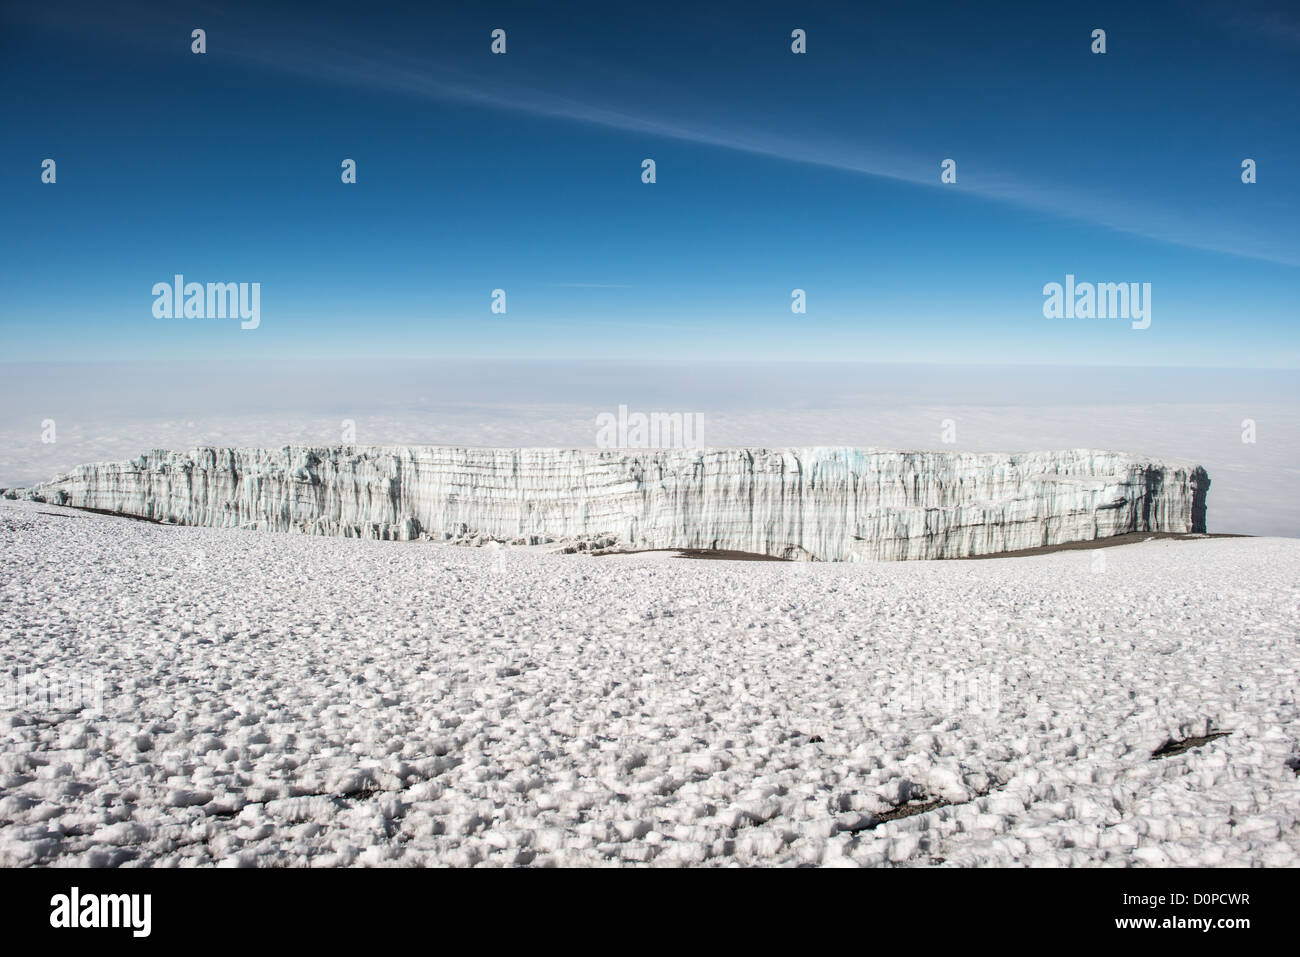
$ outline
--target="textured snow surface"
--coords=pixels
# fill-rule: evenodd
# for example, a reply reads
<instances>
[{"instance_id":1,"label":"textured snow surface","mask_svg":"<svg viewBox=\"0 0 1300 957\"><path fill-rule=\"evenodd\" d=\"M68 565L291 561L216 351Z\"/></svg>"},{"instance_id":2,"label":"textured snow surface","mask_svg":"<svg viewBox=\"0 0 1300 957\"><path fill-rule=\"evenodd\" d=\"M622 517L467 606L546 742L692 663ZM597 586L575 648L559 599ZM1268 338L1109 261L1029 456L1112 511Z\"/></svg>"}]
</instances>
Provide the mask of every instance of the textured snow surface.
<instances>
[{"instance_id":1,"label":"textured snow surface","mask_svg":"<svg viewBox=\"0 0 1300 957\"><path fill-rule=\"evenodd\" d=\"M1080 450L1015 454L889 451L854 448L598 450L335 446L264 449L200 448L187 453L154 451L129 462L86 465L33 489L45 501L191 525L238 527L398 540L485 538L510 541L611 541L634 548L712 548L822 561L922 559L979 555L1111 536L1133 531L1204 532L1207 473L1197 466L1169 464L1115 452Z\"/></svg>"},{"instance_id":2,"label":"textured snow surface","mask_svg":"<svg viewBox=\"0 0 1300 957\"><path fill-rule=\"evenodd\" d=\"M777 864L1300 865L1300 711L1297 707L1300 541L1279 539L1174 540L992 561L843 564L695 561L657 554L606 557L163 526L28 503L0 502L0 645L6 674L103 675L102 714L10 701L0 711L0 864ZM1163 743L1205 733L1208 727L1232 733L1175 756L1151 758ZM903 819L882 820L894 806L951 802Z\"/></svg>"}]
</instances>

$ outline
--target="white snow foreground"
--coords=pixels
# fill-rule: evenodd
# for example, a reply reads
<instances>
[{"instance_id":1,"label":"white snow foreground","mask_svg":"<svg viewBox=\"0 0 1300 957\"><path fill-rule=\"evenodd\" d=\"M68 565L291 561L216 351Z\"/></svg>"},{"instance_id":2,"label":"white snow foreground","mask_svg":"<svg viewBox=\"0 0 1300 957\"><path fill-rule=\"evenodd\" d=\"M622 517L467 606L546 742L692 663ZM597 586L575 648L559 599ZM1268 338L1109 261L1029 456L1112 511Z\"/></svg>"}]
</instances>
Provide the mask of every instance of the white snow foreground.
<instances>
[{"instance_id":1,"label":"white snow foreground","mask_svg":"<svg viewBox=\"0 0 1300 957\"><path fill-rule=\"evenodd\" d=\"M889 451L853 448L616 450L338 447L286 447L281 450L202 448L185 452L153 451L129 462L85 465L29 491L38 500L188 525L242 527L364 538L568 542L581 547L724 549L819 562L963 557L1097 539L1132 532L1204 532L1208 477L1201 467L1155 461L1122 453L1086 450L1009 454Z\"/></svg>"},{"instance_id":2,"label":"white snow foreground","mask_svg":"<svg viewBox=\"0 0 1300 957\"><path fill-rule=\"evenodd\" d=\"M992 561L855 564L701 561L646 555L600 557L167 527L28 503L0 503L0 645L9 697L0 710L0 865L686 864L969 865L1300 865L1300 707L1297 703L1300 541L1285 539L1171 540ZM101 690L100 702L14 691L19 675ZM1231 733L1159 759L1152 751L1210 730Z\"/></svg>"}]
</instances>

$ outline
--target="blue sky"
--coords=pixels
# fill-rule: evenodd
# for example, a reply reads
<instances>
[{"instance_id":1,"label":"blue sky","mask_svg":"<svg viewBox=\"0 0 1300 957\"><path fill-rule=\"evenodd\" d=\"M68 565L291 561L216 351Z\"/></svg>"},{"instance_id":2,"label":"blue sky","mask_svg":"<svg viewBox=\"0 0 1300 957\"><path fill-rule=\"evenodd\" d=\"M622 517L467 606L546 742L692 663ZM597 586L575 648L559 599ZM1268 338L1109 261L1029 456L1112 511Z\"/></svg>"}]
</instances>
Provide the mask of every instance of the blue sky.
<instances>
[{"instance_id":1,"label":"blue sky","mask_svg":"<svg viewBox=\"0 0 1300 957\"><path fill-rule=\"evenodd\" d=\"M317 5L309 20L290 6L53 4L5 6L0 34L0 202L6 226L0 239L0 359L31 360L382 358L771 359L1269 367L1300 367L1300 124L1300 13L1277 3L1004 4L996 14L968 2L879 7L856 4L385 5ZM249 332L230 321L155 319L151 287L178 272L190 280L261 282L261 327ZM1045 320L1041 287L1070 273L1082 280L1152 283L1152 327L1134 332L1124 320ZM489 32L507 29L507 55L491 56ZM208 53L190 54L192 28L207 29ZM808 54L790 53L790 30L807 30ZM1258 184L1240 183L1242 158L1258 161ZM958 183L940 184L940 161L957 160ZM342 158L358 161L358 183L340 183ZM808 314L790 313L793 288L807 290ZM39 182L44 157L58 161L57 184ZM506 289L508 314L490 313L492 289ZM1107 54L1089 52L1093 28L1107 30ZM644 157L656 159L658 182L640 182Z\"/></svg>"}]
</instances>

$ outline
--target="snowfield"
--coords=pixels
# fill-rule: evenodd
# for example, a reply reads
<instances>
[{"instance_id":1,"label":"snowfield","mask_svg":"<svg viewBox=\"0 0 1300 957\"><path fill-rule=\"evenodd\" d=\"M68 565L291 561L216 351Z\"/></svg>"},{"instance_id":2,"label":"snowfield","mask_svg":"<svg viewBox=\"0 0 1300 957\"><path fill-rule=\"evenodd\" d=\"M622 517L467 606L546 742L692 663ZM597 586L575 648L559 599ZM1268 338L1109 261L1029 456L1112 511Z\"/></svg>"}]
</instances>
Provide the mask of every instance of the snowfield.
<instances>
[{"instance_id":1,"label":"snowfield","mask_svg":"<svg viewBox=\"0 0 1300 957\"><path fill-rule=\"evenodd\" d=\"M837 564L687 560L663 553L597 557L522 548L471 548L150 524L31 503L1 503L0 517L0 865L843 865L1300 865L1300 707L1300 539L1176 540L985 561ZM1195 746L1155 758L1151 752L1187 739Z\"/></svg>"}]
</instances>

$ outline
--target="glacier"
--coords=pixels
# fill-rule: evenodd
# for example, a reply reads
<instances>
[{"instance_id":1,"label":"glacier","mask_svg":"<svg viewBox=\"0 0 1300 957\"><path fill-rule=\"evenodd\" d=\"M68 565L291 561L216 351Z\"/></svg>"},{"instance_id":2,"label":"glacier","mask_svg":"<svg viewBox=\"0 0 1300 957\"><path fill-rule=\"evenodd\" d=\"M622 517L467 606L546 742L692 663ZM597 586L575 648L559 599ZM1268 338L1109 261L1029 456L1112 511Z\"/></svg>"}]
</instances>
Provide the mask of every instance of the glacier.
<instances>
[{"instance_id":1,"label":"glacier","mask_svg":"<svg viewBox=\"0 0 1300 957\"><path fill-rule=\"evenodd\" d=\"M278 449L154 450L127 462L85 464L21 493L27 499L170 523L368 538L533 544L558 541L580 549L723 549L820 562L964 558L1141 532L1204 533L1209 476L1199 465L1163 462L1115 451L1076 450L1011 454L863 449L477 449L473 447L288 446Z\"/></svg>"},{"instance_id":2,"label":"glacier","mask_svg":"<svg viewBox=\"0 0 1300 957\"><path fill-rule=\"evenodd\" d=\"M7 490L4 495L182 525L230 527L405 541L559 543L568 550L721 549L806 561L885 561L968 557L1100 539L1133 532L1205 533L1209 478L1203 467L1116 452L1081 449L1049 452L987 453L850 448L566 449L538 448L287 446L278 450L204 447L186 451L153 450L127 462L87 464L25 491Z\"/></svg>"}]
</instances>

